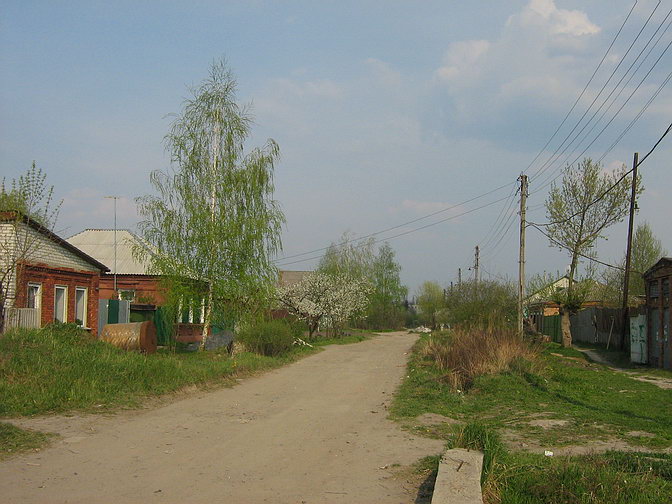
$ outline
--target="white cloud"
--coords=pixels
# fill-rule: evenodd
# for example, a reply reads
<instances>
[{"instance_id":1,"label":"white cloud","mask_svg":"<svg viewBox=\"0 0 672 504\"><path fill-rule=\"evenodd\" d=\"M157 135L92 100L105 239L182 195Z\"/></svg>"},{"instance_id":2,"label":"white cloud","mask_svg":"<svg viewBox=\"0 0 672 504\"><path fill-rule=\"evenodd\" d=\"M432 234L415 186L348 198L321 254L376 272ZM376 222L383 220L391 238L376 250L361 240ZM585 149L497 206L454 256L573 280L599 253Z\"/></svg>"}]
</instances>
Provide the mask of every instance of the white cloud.
<instances>
[{"instance_id":1,"label":"white cloud","mask_svg":"<svg viewBox=\"0 0 672 504\"><path fill-rule=\"evenodd\" d=\"M473 71L475 63L488 51L491 43L486 40L471 40L467 41L461 41L450 44L444 56L444 65L439 68L436 72L437 77L441 80L446 81L450 81L455 79L467 72Z\"/></svg>"},{"instance_id":2,"label":"white cloud","mask_svg":"<svg viewBox=\"0 0 672 504\"><path fill-rule=\"evenodd\" d=\"M577 94L585 77L585 60L593 61L594 44L589 44L600 30L583 11L559 9L553 0L531 0L522 10L510 16L499 36L491 40L467 40L453 42L448 46L441 63L434 73L435 96L432 101L444 104L441 111L452 124L452 129L463 133L469 125L478 124L485 120L493 124L498 120L506 122L513 112L520 114L525 112L545 114L565 110Z\"/></svg>"},{"instance_id":3,"label":"white cloud","mask_svg":"<svg viewBox=\"0 0 672 504\"><path fill-rule=\"evenodd\" d=\"M585 12L577 10L570 10L560 9L556 7L554 0L531 0L521 13L509 19L509 23L514 23L517 21L522 26L541 26L547 28L549 32L554 35L566 35L573 36L592 35L600 32L600 28L589 20Z\"/></svg>"}]
</instances>

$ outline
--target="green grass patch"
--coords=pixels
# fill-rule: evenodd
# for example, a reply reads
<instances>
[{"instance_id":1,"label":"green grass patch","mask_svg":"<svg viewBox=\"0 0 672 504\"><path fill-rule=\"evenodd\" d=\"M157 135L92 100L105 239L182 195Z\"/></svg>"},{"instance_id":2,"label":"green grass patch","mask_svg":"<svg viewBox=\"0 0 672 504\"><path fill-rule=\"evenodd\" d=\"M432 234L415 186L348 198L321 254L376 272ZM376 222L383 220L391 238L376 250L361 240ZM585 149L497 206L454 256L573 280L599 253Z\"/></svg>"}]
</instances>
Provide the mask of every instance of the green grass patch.
<instances>
[{"instance_id":1,"label":"green grass patch","mask_svg":"<svg viewBox=\"0 0 672 504\"><path fill-rule=\"evenodd\" d=\"M668 502L672 493L672 483L670 476L672 462L665 454L649 453L608 452L604 454L568 457L554 457L517 453L507 453L500 458L492 473L491 480L492 493L485 503L518 504L548 503L561 504L579 503L592 504L653 504Z\"/></svg>"},{"instance_id":2,"label":"green grass patch","mask_svg":"<svg viewBox=\"0 0 672 504\"><path fill-rule=\"evenodd\" d=\"M53 435L45 433L21 429L15 426L5 422L0 422L0 460L4 459L15 454L27 451L41 448L47 445Z\"/></svg>"},{"instance_id":3,"label":"green grass patch","mask_svg":"<svg viewBox=\"0 0 672 504\"><path fill-rule=\"evenodd\" d=\"M594 439L623 438L630 443L655 448L672 446L672 417L669 413L669 406L672 402L672 390L663 390L654 385L635 380L623 373L613 371L606 367L589 364L578 351L563 349L558 344L549 344L539 357L542 364L537 372L530 372L524 365L499 374L478 376L469 391L454 392L442 379L444 375L421 350L428 337L423 335L415 346L408 365L408 377L401 386L391 408L391 417L400 419L415 417L424 413L435 413L465 421L477 419L487 428L516 430L532 440L557 446L564 444L580 444L584 441ZM567 425L544 429L530 426L529 421L537 418L550 418L568 421ZM650 433L653 437L625 437L630 430Z\"/></svg>"},{"instance_id":4,"label":"green grass patch","mask_svg":"<svg viewBox=\"0 0 672 504\"><path fill-rule=\"evenodd\" d=\"M642 504L668 502L672 493L672 455L655 450L672 446L672 418L669 414L672 392L634 379L629 375L588 361L581 352L554 344L545 345L534 365L518 364L498 373L477 376L468 390L457 390L445 381L445 373L432 359L433 353L425 350L430 337L423 335L415 345L408 364L407 375L392 403L391 416L413 427L416 432L447 440L449 447L465 447L484 451L483 492L485 504L579 503L602 504ZM509 449L500 438L504 434L515 434L517 439L552 450L563 445L590 445L590 441L617 439L650 448L649 452L640 453L616 451L582 456L547 456ZM465 422L462 426L446 424L430 428L415 425L411 419L425 413L435 413ZM433 457L419 461L425 472L432 471L439 463ZM544 419L565 421L564 425L531 425L529 422ZM648 435L631 436L634 430Z\"/></svg>"},{"instance_id":5,"label":"green grass patch","mask_svg":"<svg viewBox=\"0 0 672 504\"><path fill-rule=\"evenodd\" d=\"M82 409L99 411L122 406L138 406L145 397L169 393L190 385L232 383L232 378L254 373L261 370L281 366L316 351L310 348L294 346L290 352L277 357L267 357L245 352L229 357L225 350L208 352L176 353L164 351L149 355L121 350L101 341L89 339L82 331L69 326L47 328L40 330L24 330L10 331L0 339L0 416L32 415Z\"/></svg>"},{"instance_id":6,"label":"green grass patch","mask_svg":"<svg viewBox=\"0 0 672 504\"><path fill-rule=\"evenodd\" d=\"M591 504L649 504L667 502L672 494L672 455L663 453L636 453L612 451L603 454L568 457L552 457L508 450L501 442L496 432L478 423L471 423L461 427L455 427L449 443L449 447L460 447L478 450L484 453L482 480L482 490L485 504L534 504L539 503L570 504L580 503ZM427 470L438 467L438 461L433 457L428 457L415 464Z\"/></svg>"}]
</instances>

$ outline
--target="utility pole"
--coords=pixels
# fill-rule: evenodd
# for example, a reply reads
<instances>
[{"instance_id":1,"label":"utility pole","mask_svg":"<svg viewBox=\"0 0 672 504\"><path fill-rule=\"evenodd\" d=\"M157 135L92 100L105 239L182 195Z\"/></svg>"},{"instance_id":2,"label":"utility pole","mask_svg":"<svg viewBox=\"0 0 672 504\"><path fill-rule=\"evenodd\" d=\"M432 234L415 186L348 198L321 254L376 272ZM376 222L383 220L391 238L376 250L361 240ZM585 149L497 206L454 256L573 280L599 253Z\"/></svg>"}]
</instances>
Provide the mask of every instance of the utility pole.
<instances>
[{"instance_id":1,"label":"utility pole","mask_svg":"<svg viewBox=\"0 0 672 504\"><path fill-rule=\"evenodd\" d=\"M114 290L115 298L118 298L117 285L117 201L119 198L119 196L105 196L106 199L114 199L114 275L113 286Z\"/></svg>"},{"instance_id":2,"label":"utility pole","mask_svg":"<svg viewBox=\"0 0 672 504\"><path fill-rule=\"evenodd\" d=\"M458 287L460 287L462 282L462 272L461 268L458 268Z\"/></svg>"},{"instance_id":3,"label":"utility pole","mask_svg":"<svg viewBox=\"0 0 672 504\"><path fill-rule=\"evenodd\" d=\"M632 236L634 216L637 179L638 157L638 153L634 152L631 193L629 220L626 251L626 259L623 290L623 301L622 305L623 313L623 321L621 333L621 348L623 351L626 347L626 334L628 333L629 317L628 319L629 311L628 307L629 295L629 281L631 261Z\"/></svg>"},{"instance_id":4,"label":"utility pole","mask_svg":"<svg viewBox=\"0 0 672 504\"><path fill-rule=\"evenodd\" d=\"M518 337L523 338L523 302L525 294L525 242L526 220L526 203L528 192L528 176L522 173L519 179L521 184L520 187L520 236L519 259L518 303L517 314Z\"/></svg>"},{"instance_id":5,"label":"utility pole","mask_svg":"<svg viewBox=\"0 0 672 504\"><path fill-rule=\"evenodd\" d=\"M475 283L478 284L479 282L479 256L480 250L478 244L475 248L475 261L474 265L475 275Z\"/></svg>"}]
</instances>

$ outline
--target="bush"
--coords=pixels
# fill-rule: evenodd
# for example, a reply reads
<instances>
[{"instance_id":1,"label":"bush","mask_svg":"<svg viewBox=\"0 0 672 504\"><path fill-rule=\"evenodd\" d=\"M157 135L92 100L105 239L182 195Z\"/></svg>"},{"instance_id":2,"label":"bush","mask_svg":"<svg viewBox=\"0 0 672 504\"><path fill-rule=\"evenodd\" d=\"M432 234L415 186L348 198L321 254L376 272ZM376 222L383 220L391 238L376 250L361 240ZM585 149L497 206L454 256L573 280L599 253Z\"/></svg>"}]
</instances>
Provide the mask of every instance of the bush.
<instances>
[{"instance_id":1,"label":"bush","mask_svg":"<svg viewBox=\"0 0 672 504\"><path fill-rule=\"evenodd\" d=\"M516 321L517 301L516 291L512 284L490 281L481 281L477 283L473 282L464 282L460 285L448 290L446 301L447 311L444 315L445 319L440 321L452 326L459 325L471 327L496 327L500 328L513 327Z\"/></svg>"},{"instance_id":2,"label":"bush","mask_svg":"<svg viewBox=\"0 0 672 504\"><path fill-rule=\"evenodd\" d=\"M423 349L423 355L433 360L437 368L446 373L442 378L454 389L464 390L470 387L476 376L506 372L522 373L531 371L539 351L538 347L520 339L513 330L503 329L499 330L475 328L471 329L458 328L449 332L434 334L429 338Z\"/></svg>"},{"instance_id":3,"label":"bush","mask_svg":"<svg viewBox=\"0 0 672 504\"><path fill-rule=\"evenodd\" d=\"M239 341L241 341L248 351L267 356L275 356L283 354L290 350L295 339L295 330L288 324L280 320L262 321L261 322L248 326L241 331L238 336Z\"/></svg>"}]
</instances>

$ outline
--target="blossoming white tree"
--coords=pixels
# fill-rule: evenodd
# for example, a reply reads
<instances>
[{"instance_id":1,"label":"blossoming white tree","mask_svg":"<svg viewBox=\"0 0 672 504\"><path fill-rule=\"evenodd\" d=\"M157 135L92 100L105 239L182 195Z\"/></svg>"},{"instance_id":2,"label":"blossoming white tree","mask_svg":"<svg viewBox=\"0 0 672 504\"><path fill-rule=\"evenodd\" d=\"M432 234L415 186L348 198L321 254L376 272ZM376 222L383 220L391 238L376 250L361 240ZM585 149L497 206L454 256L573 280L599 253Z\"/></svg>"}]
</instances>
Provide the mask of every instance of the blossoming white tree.
<instances>
[{"instance_id":1,"label":"blossoming white tree","mask_svg":"<svg viewBox=\"0 0 672 504\"><path fill-rule=\"evenodd\" d=\"M289 286L279 287L277 297L281 306L300 319L307 323L310 339L321 325L332 328L337 327L347 321L353 316L362 312L367 308L369 296L372 288L369 283L362 279L353 278L343 275L329 275L319 272L307 274L300 282Z\"/></svg>"}]
</instances>

